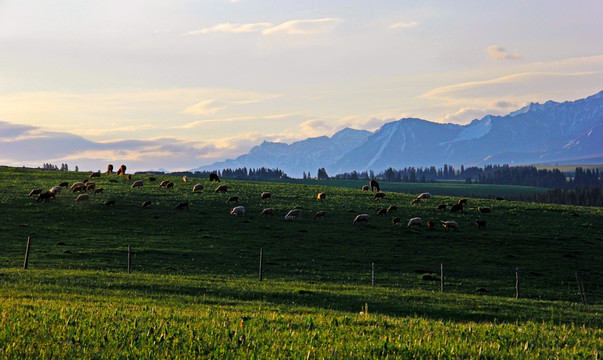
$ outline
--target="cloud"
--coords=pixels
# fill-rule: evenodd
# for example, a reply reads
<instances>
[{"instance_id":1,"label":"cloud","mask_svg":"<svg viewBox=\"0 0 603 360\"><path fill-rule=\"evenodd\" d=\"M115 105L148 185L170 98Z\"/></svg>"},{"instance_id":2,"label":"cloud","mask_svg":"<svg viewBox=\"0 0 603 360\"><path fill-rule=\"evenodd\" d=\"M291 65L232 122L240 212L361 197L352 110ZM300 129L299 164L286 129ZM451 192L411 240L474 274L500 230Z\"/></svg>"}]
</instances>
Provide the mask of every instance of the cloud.
<instances>
[{"instance_id":1,"label":"cloud","mask_svg":"<svg viewBox=\"0 0 603 360\"><path fill-rule=\"evenodd\" d=\"M500 108L515 108L519 106L517 103L508 101L500 100L498 101L496 101L490 104L491 107Z\"/></svg>"},{"instance_id":2,"label":"cloud","mask_svg":"<svg viewBox=\"0 0 603 360\"><path fill-rule=\"evenodd\" d=\"M379 118L375 117L357 116L355 115L342 118L337 121L338 126L342 128L348 127L356 129L368 130L369 131L374 131L378 129L386 123L396 120L395 118Z\"/></svg>"},{"instance_id":3,"label":"cloud","mask_svg":"<svg viewBox=\"0 0 603 360\"><path fill-rule=\"evenodd\" d=\"M299 125L304 135L309 136L319 136L333 131L333 126L321 119L314 119L303 122Z\"/></svg>"},{"instance_id":4,"label":"cloud","mask_svg":"<svg viewBox=\"0 0 603 360\"><path fill-rule=\"evenodd\" d=\"M326 33L333 29L338 24L343 20L336 18L321 18L323 19L301 20L294 20L288 21L273 27L271 27L262 31L263 35L283 34L296 35L314 35Z\"/></svg>"},{"instance_id":5,"label":"cloud","mask_svg":"<svg viewBox=\"0 0 603 360\"><path fill-rule=\"evenodd\" d=\"M190 106L183 110L182 113L186 114L199 115L209 115L214 114L226 108L226 106L212 106L218 102L215 100L205 100Z\"/></svg>"},{"instance_id":6,"label":"cloud","mask_svg":"<svg viewBox=\"0 0 603 360\"><path fill-rule=\"evenodd\" d=\"M186 35L194 35L216 33L222 32L223 33L245 33L258 32L275 26L271 23L265 22L260 23L237 24L225 23L216 25L212 27L187 32Z\"/></svg>"},{"instance_id":7,"label":"cloud","mask_svg":"<svg viewBox=\"0 0 603 360\"><path fill-rule=\"evenodd\" d=\"M522 60L523 56L520 54L509 54L503 47L494 45L488 47L487 50L488 55L490 59L499 60Z\"/></svg>"},{"instance_id":8,"label":"cloud","mask_svg":"<svg viewBox=\"0 0 603 360\"><path fill-rule=\"evenodd\" d=\"M480 119L487 115L494 115L491 111L483 109L471 108L462 108L457 111L453 113L448 114L439 121L443 123L448 123L465 124L475 119Z\"/></svg>"},{"instance_id":9,"label":"cloud","mask_svg":"<svg viewBox=\"0 0 603 360\"><path fill-rule=\"evenodd\" d=\"M400 22L392 24L388 27L391 29L402 29L411 28L415 27L419 25L419 23L415 21L411 21L413 22Z\"/></svg>"},{"instance_id":10,"label":"cloud","mask_svg":"<svg viewBox=\"0 0 603 360\"><path fill-rule=\"evenodd\" d=\"M171 127L173 129L189 129L194 128L200 126L204 124L213 123L236 122L253 121L263 119L277 119L291 117L297 115L297 113L285 113L281 114L264 115L252 116L244 116L234 117L215 119L208 119L200 120L192 122L182 125Z\"/></svg>"}]
</instances>

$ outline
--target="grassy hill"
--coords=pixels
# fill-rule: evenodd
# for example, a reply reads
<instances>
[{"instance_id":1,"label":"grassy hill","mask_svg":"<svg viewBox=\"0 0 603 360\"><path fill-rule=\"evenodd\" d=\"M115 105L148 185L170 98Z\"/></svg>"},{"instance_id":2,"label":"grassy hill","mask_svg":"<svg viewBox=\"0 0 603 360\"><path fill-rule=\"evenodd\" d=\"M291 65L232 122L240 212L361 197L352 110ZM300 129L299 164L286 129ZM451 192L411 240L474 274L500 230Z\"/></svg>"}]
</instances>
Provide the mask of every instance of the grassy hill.
<instances>
[{"instance_id":1,"label":"grassy hill","mask_svg":"<svg viewBox=\"0 0 603 360\"><path fill-rule=\"evenodd\" d=\"M386 186L386 199L378 200L354 187L260 182L222 181L229 189L227 194L214 193L215 184L204 179L186 183L181 179L162 176L152 183L147 175L135 175L131 181L112 175L93 180L105 192L90 196L90 201L75 203L76 196L67 189L48 203L40 203L27 195L32 188L47 189L63 181L72 183L88 177L83 173L0 168L0 310L3 320L0 329L0 357L79 358L119 357L296 358L374 357L477 358L592 357L603 352L601 324L603 264L600 260L603 238L602 209L470 199L464 213L436 210L437 204L455 204L459 197L435 196L420 205L411 207L410 201L427 188L411 194L394 192ZM421 228L392 228L391 217L401 217L403 224L416 215L433 221L453 220L459 223L459 231ZM237 196L246 209L246 217L229 216L228 196ZM28 235L32 240L28 270L21 270ZM284 215L292 208L302 209L302 218L285 222ZM588 305L582 306L575 275L584 283ZM368 224L352 224L353 218L362 212L372 215ZM264 281L258 282L259 249L264 255ZM398 205L397 212L377 217L377 208ZM521 299L515 299L515 268L519 268ZM127 246L132 246L133 274L127 274ZM275 218L259 218L262 208L275 208ZM439 264L445 264L444 293L440 293ZM158 188L159 180L173 180L174 189ZM320 210L327 211L326 219L313 220L311 215ZM492 206L491 215L480 215L477 206ZM205 186L203 194L190 191L197 181ZM177 203L189 201L190 210L175 210ZM486 220L487 229L477 229L475 219ZM143 180L143 188L131 189L133 180ZM273 193L269 201L259 199L264 190ZM142 201L152 201L152 209L141 209ZM327 192L325 201L316 200L317 192ZM372 263L375 269L375 287L371 286ZM104 206L107 200L115 200L115 206ZM490 188L496 196L504 190Z\"/></svg>"}]
</instances>

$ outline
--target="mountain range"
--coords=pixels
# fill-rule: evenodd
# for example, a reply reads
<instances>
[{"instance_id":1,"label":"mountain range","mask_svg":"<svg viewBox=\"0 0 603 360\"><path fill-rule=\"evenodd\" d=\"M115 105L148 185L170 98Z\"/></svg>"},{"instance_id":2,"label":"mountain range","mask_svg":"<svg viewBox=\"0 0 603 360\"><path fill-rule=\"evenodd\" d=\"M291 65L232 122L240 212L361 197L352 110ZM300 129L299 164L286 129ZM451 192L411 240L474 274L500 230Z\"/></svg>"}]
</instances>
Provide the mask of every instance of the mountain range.
<instances>
[{"instance_id":1,"label":"mountain range","mask_svg":"<svg viewBox=\"0 0 603 360\"><path fill-rule=\"evenodd\" d=\"M317 169L324 167L329 175L352 171L383 170L391 168L442 166L448 164L456 167L495 164L526 165L531 164L591 164L603 162L603 91L586 98L562 103L548 101L544 104L534 103L504 116L493 116L489 115L465 125L437 123L415 118L406 118L387 123L375 132L346 128L329 137L325 136L310 138L289 144L265 141L251 149L249 153L235 158L190 170L192 171L215 170L227 168L279 168L292 177L300 177L305 172L316 173Z\"/></svg>"}]
</instances>

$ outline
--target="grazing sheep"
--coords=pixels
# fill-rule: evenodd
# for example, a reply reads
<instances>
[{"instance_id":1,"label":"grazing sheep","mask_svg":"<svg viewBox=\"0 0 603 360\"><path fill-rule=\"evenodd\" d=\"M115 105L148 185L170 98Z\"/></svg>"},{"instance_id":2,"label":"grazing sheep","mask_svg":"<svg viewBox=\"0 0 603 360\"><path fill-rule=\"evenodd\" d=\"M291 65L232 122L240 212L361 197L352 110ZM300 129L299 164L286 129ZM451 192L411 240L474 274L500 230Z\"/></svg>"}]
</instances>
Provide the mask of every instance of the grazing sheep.
<instances>
[{"instance_id":1,"label":"grazing sheep","mask_svg":"<svg viewBox=\"0 0 603 360\"><path fill-rule=\"evenodd\" d=\"M387 211L387 209L383 208L378 208L376 214L379 215L386 215Z\"/></svg>"},{"instance_id":2,"label":"grazing sheep","mask_svg":"<svg viewBox=\"0 0 603 360\"><path fill-rule=\"evenodd\" d=\"M106 206L113 206L115 205L115 201L114 200L110 200L106 202L105 205Z\"/></svg>"},{"instance_id":3,"label":"grazing sheep","mask_svg":"<svg viewBox=\"0 0 603 360\"><path fill-rule=\"evenodd\" d=\"M495 200L500 201L506 200L502 197L495 197Z\"/></svg>"},{"instance_id":4,"label":"grazing sheep","mask_svg":"<svg viewBox=\"0 0 603 360\"><path fill-rule=\"evenodd\" d=\"M143 182L142 180L138 180L134 182L131 187L134 188L144 187L143 186Z\"/></svg>"},{"instance_id":5,"label":"grazing sheep","mask_svg":"<svg viewBox=\"0 0 603 360\"><path fill-rule=\"evenodd\" d=\"M87 201L89 201L90 197L88 194L81 194L76 198L76 202Z\"/></svg>"},{"instance_id":6,"label":"grazing sheep","mask_svg":"<svg viewBox=\"0 0 603 360\"><path fill-rule=\"evenodd\" d=\"M225 185L221 185L219 186L215 189L215 193L226 193L227 191L227 186Z\"/></svg>"},{"instance_id":7,"label":"grazing sheep","mask_svg":"<svg viewBox=\"0 0 603 360\"><path fill-rule=\"evenodd\" d=\"M58 186L66 188L68 187L68 182L61 182Z\"/></svg>"},{"instance_id":8,"label":"grazing sheep","mask_svg":"<svg viewBox=\"0 0 603 360\"><path fill-rule=\"evenodd\" d=\"M319 194L318 192L317 199L317 200L321 200L321 201L326 199L326 193L322 192L320 192Z\"/></svg>"},{"instance_id":9,"label":"grazing sheep","mask_svg":"<svg viewBox=\"0 0 603 360\"><path fill-rule=\"evenodd\" d=\"M447 204L441 204L437 206L436 210L446 210L447 206Z\"/></svg>"},{"instance_id":10,"label":"grazing sheep","mask_svg":"<svg viewBox=\"0 0 603 360\"><path fill-rule=\"evenodd\" d=\"M36 200L38 202L49 202L49 200L54 199L55 199L55 194L49 191L48 192L40 193Z\"/></svg>"},{"instance_id":11,"label":"grazing sheep","mask_svg":"<svg viewBox=\"0 0 603 360\"><path fill-rule=\"evenodd\" d=\"M195 184L192 191L194 192L198 192L201 191L202 193L203 189L204 189L202 184Z\"/></svg>"},{"instance_id":12,"label":"grazing sheep","mask_svg":"<svg viewBox=\"0 0 603 360\"><path fill-rule=\"evenodd\" d=\"M218 173L212 173L209 175L209 179L210 183L212 181L220 182L220 180L217 174Z\"/></svg>"},{"instance_id":13,"label":"grazing sheep","mask_svg":"<svg viewBox=\"0 0 603 360\"><path fill-rule=\"evenodd\" d=\"M422 224L422 219L419 217L415 217L410 219L407 226L410 228L413 226L421 226Z\"/></svg>"},{"instance_id":14,"label":"grazing sheep","mask_svg":"<svg viewBox=\"0 0 603 360\"><path fill-rule=\"evenodd\" d=\"M104 192L104 189L103 188L99 188L95 190L94 193L95 194L100 194Z\"/></svg>"},{"instance_id":15,"label":"grazing sheep","mask_svg":"<svg viewBox=\"0 0 603 360\"><path fill-rule=\"evenodd\" d=\"M397 227L401 227L401 218L399 217L394 217L392 220L392 226L393 228Z\"/></svg>"},{"instance_id":16,"label":"grazing sheep","mask_svg":"<svg viewBox=\"0 0 603 360\"><path fill-rule=\"evenodd\" d=\"M412 205L417 205L421 203L421 199L414 199L409 203Z\"/></svg>"},{"instance_id":17,"label":"grazing sheep","mask_svg":"<svg viewBox=\"0 0 603 360\"><path fill-rule=\"evenodd\" d=\"M89 178L100 178L101 176L101 175L100 171L96 172L92 172L89 176Z\"/></svg>"},{"instance_id":18,"label":"grazing sheep","mask_svg":"<svg viewBox=\"0 0 603 360\"><path fill-rule=\"evenodd\" d=\"M478 211L483 214L490 214L492 211L493 210L489 207L478 207Z\"/></svg>"},{"instance_id":19,"label":"grazing sheep","mask_svg":"<svg viewBox=\"0 0 603 360\"><path fill-rule=\"evenodd\" d=\"M184 183L188 182L188 177L187 176L183 176L182 180L184 181L182 182L186 182Z\"/></svg>"},{"instance_id":20,"label":"grazing sheep","mask_svg":"<svg viewBox=\"0 0 603 360\"><path fill-rule=\"evenodd\" d=\"M95 189L96 184L94 183L88 183L86 186L86 191L93 190Z\"/></svg>"},{"instance_id":21,"label":"grazing sheep","mask_svg":"<svg viewBox=\"0 0 603 360\"><path fill-rule=\"evenodd\" d=\"M49 191L54 193L58 195L62 190L62 187L58 186L53 186L55 187L52 187Z\"/></svg>"},{"instance_id":22,"label":"grazing sheep","mask_svg":"<svg viewBox=\"0 0 603 360\"><path fill-rule=\"evenodd\" d=\"M369 186L367 185L363 185L361 188L362 191L367 191L369 190Z\"/></svg>"},{"instance_id":23,"label":"grazing sheep","mask_svg":"<svg viewBox=\"0 0 603 360\"><path fill-rule=\"evenodd\" d=\"M86 184L85 184L81 182L79 183L75 183L71 186L71 190L73 193L78 192L85 192L86 190Z\"/></svg>"},{"instance_id":24,"label":"grazing sheep","mask_svg":"<svg viewBox=\"0 0 603 360\"><path fill-rule=\"evenodd\" d=\"M274 209L272 208L265 208L267 209L263 209L260 215L260 217L265 217L270 216L272 218L274 215Z\"/></svg>"},{"instance_id":25,"label":"grazing sheep","mask_svg":"<svg viewBox=\"0 0 603 360\"><path fill-rule=\"evenodd\" d=\"M374 199L384 199L385 197L385 193L381 192L378 192L374 194Z\"/></svg>"},{"instance_id":26,"label":"grazing sheep","mask_svg":"<svg viewBox=\"0 0 603 360\"><path fill-rule=\"evenodd\" d=\"M485 229L486 227L486 221L484 220L476 220L475 223L478 229L483 228Z\"/></svg>"},{"instance_id":27,"label":"grazing sheep","mask_svg":"<svg viewBox=\"0 0 603 360\"><path fill-rule=\"evenodd\" d=\"M358 214L353 221L353 225L354 224L362 222L366 222L368 225L369 218L370 220L370 215L368 214Z\"/></svg>"},{"instance_id":28,"label":"grazing sheep","mask_svg":"<svg viewBox=\"0 0 603 360\"><path fill-rule=\"evenodd\" d=\"M290 210L285 217L285 220L292 220L296 218L301 217L301 210L299 209L292 209L294 210Z\"/></svg>"},{"instance_id":29,"label":"grazing sheep","mask_svg":"<svg viewBox=\"0 0 603 360\"><path fill-rule=\"evenodd\" d=\"M369 184L371 188L371 191L374 191L376 189L379 193L380 191L379 183L375 180L370 180Z\"/></svg>"},{"instance_id":30,"label":"grazing sheep","mask_svg":"<svg viewBox=\"0 0 603 360\"><path fill-rule=\"evenodd\" d=\"M152 207L152 205L151 201L147 201L149 200L145 201L144 201L141 206L142 209L148 209Z\"/></svg>"},{"instance_id":31,"label":"grazing sheep","mask_svg":"<svg viewBox=\"0 0 603 360\"><path fill-rule=\"evenodd\" d=\"M187 209L188 211L189 207L189 203L187 202L182 202L178 204L175 208L175 210Z\"/></svg>"},{"instance_id":32,"label":"grazing sheep","mask_svg":"<svg viewBox=\"0 0 603 360\"><path fill-rule=\"evenodd\" d=\"M262 192L261 197L260 195L262 201L263 200L267 200L271 198L271 193L269 192Z\"/></svg>"},{"instance_id":33,"label":"grazing sheep","mask_svg":"<svg viewBox=\"0 0 603 360\"><path fill-rule=\"evenodd\" d=\"M397 211L398 207L394 205L390 205L387 209L387 213L389 213Z\"/></svg>"},{"instance_id":34,"label":"grazing sheep","mask_svg":"<svg viewBox=\"0 0 603 360\"><path fill-rule=\"evenodd\" d=\"M420 200L426 199L430 199L431 195L429 192L423 192L425 193L422 193L416 198Z\"/></svg>"},{"instance_id":35,"label":"grazing sheep","mask_svg":"<svg viewBox=\"0 0 603 360\"><path fill-rule=\"evenodd\" d=\"M165 187L169 189L172 188L174 188L174 183L170 181L169 181Z\"/></svg>"},{"instance_id":36,"label":"grazing sheep","mask_svg":"<svg viewBox=\"0 0 603 360\"><path fill-rule=\"evenodd\" d=\"M113 173L113 170L114 168L112 164L108 164L106 174L108 175Z\"/></svg>"},{"instance_id":37,"label":"grazing sheep","mask_svg":"<svg viewBox=\"0 0 603 360\"><path fill-rule=\"evenodd\" d=\"M463 198L464 199L459 199L457 203L457 204L465 206L467 205L467 199Z\"/></svg>"},{"instance_id":38,"label":"grazing sheep","mask_svg":"<svg viewBox=\"0 0 603 360\"><path fill-rule=\"evenodd\" d=\"M435 224L431 219L426 222L428 223L426 223L429 230L434 230L435 228Z\"/></svg>"},{"instance_id":39,"label":"grazing sheep","mask_svg":"<svg viewBox=\"0 0 603 360\"><path fill-rule=\"evenodd\" d=\"M119 169L117 173L117 175L126 175L126 166L122 164Z\"/></svg>"},{"instance_id":40,"label":"grazing sheep","mask_svg":"<svg viewBox=\"0 0 603 360\"><path fill-rule=\"evenodd\" d=\"M458 211L463 212L463 205L461 204L453 204L451 208L451 212L456 212Z\"/></svg>"},{"instance_id":41,"label":"grazing sheep","mask_svg":"<svg viewBox=\"0 0 603 360\"><path fill-rule=\"evenodd\" d=\"M83 178L82 183L86 184L90 181L88 179L84 179Z\"/></svg>"},{"instance_id":42,"label":"grazing sheep","mask_svg":"<svg viewBox=\"0 0 603 360\"><path fill-rule=\"evenodd\" d=\"M314 214L313 219L314 220L318 218L326 219L326 211L318 211Z\"/></svg>"},{"instance_id":43,"label":"grazing sheep","mask_svg":"<svg viewBox=\"0 0 603 360\"><path fill-rule=\"evenodd\" d=\"M155 182L156 180L156 178L154 177L149 177L149 182Z\"/></svg>"},{"instance_id":44,"label":"grazing sheep","mask_svg":"<svg viewBox=\"0 0 603 360\"><path fill-rule=\"evenodd\" d=\"M449 229L456 229L457 231L459 230L458 223L454 221L440 221L440 224L445 228L448 230Z\"/></svg>"},{"instance_id":45,"label":"grazing sheep","mask_svg":"<svg viewBox=\"0 0 603 360\"><path fill-rule=\"evenodd\" d=\"M29 196L36 195L40 195L42 193L43 189L39 188L35 188L30 191Z\"/></svg>"},{"instance_id":46,"label":"grazing sheep","mask_svg":"<svg viewBox=\"0 0 603 360\"><path fill-rule=\"evenodd\" d=\"M245 216L245 207L243 206L239 206L232 208L230 211L230 215L235 216Z\"/></svg>"},{"instance_id":47,"label":"grazing sheep","mask_svg":"<svg viewBox=\"0 0 603 360\"><path fill-rule=\"evenodd\" d=\"M167 187L167 184L171 181L166 180L162 181L159 185L159 187Z\"/></svg>"},{"instance_id":48,"label":"grazing sheep","mask_svg":"<svg viewBox=\"0 0 603 360\"><path fill-rule=\"evenodd\" d=\"M233 202L235 203L239 201L239 200L238 196L231 196L233 197L229 197L226 201L226 203L233 203Z\"/></svg>"},{"instance_id":49,"label":"grazing sheep","mask_svg":"<svg viewBox=\"0 0 603 360\"><path fill-rule=\"evenodd\" d=\"M126 180L131 180L132 178L131 174L127 174L126 178L128 179Z\"/></svg>"}]
</instances>

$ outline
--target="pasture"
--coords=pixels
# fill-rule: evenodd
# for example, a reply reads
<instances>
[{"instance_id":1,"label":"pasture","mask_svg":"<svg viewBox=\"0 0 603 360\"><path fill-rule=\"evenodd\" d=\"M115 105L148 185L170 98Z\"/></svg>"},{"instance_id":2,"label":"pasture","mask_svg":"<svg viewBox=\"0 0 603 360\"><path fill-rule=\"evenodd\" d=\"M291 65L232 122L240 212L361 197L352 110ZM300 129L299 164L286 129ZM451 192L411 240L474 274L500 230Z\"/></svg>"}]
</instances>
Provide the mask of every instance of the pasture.
<instances>
[{"instance_id":1,"label":"pasture","mask_svg":"<svg viewBox=\"0 0 603 360\"><path fill-rule=\"evenodd\" d=\"M33 187L47 190L65 180L71 185L90 174L0 167L0 309L4 324L0 328L0 357L21 358L38 354L40 358L156 357L261 358L410 357L438 358L493 357L513 358L595 356L603 351L601 327L603 268L600 249L603 242L602 210L595 208L534 204L470 198L463 212L436 210L436 205L457 203L459 196L434 196L416 206L409 203L430 184L412 193L393 192L383 185L387 198L379 200L355 187L222 180L229 192L214 193L217 184L206 179L189 179L161 176L153 183L147 175L134 175L131 180L109 174L92 180L105 192L91 195L88 202L75 202L76 195L65 189L49 203L40 203L27 195ZM435 229L405 227L409 219L416 216L438 223ZM32 239L28 270L21 270L27 236ZM457 221L460 230L447 231L439 225L440 220ZM575 274L584 284L588 305L582 305ZM370 222L352 225L352 219L363 212L371 215ZM288 221L283 218L290 209L301 209L302 217ZM132 274L127 274L127 245L133 247ZM246 216L229 216L230 208L245 205ZM515 271L520 272L521 299L515 299ZM259 249L263 249L263 282L258 281ZM444 293L440 293L439 264L445 264ZM398 211L378 216L377 209L397 205ZM275 218L258 216L267 207L275 209ZM159 188L160 180L172 180L174 188ZM477 206L491 206L492 214L479 214ZM402 218L402 228L391 227L392 217ZM191 192L197 181L204 185L204 192ZM475 227L476 219L487 221L485 230ZM324 210L327 217L313 220L314 212ZM225 203L229 196L238 196L238 204ZM174 209L181 202L189 202L189 209ZM261 200L261 192L271 192L271 199ZM143 187L130 187L135 180L143 180ZM372 263L375 269L375 287L371 286ZM141 209L143 201L151 201L151 208ZM320 191L326 194L324 201L315 198ZM115 206L103 205L113 199Z\"/></svg>"}]
</instances>

